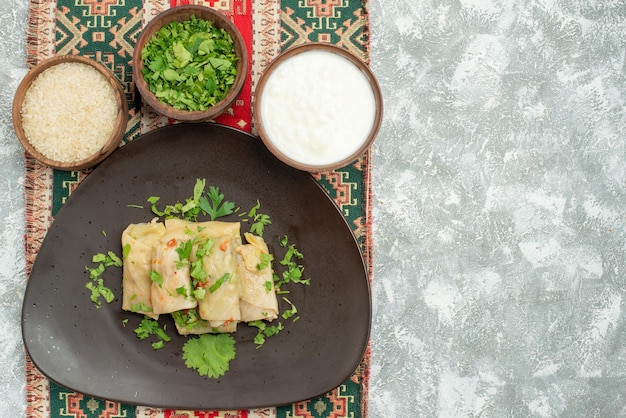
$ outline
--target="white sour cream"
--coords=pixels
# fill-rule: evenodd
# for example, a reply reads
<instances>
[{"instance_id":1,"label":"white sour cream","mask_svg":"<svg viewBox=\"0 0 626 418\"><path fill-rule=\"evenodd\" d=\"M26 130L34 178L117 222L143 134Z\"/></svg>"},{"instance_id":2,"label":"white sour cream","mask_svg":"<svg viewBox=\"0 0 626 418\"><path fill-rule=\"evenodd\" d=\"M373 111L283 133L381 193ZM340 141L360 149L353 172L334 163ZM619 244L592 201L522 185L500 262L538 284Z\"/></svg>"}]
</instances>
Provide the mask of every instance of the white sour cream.
<instances>
[{"instance_id":1,"label":"white sour cream","mask_svg":"<svg viewBox=\"0 0 626 418\"><path fill-rule=\"evenodd\" d=\"M267 136L282 154L301 163L311 165L325 165L344 160L359 149L369 136L372 130L376 114L376 106L374 93L368 79L356 65L341 55L329 51L313 50L297 54L280 63L269 76L262 92L260 108L263 126Z\"/></svg>"}]
</instances>

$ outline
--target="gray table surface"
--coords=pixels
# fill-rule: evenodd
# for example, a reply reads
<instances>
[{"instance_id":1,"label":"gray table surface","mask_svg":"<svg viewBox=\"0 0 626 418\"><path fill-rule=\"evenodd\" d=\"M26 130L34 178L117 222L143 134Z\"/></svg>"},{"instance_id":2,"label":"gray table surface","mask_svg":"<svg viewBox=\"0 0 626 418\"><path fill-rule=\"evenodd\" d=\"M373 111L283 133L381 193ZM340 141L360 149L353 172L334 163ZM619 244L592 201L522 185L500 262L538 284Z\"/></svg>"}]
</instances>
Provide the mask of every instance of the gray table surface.
<instances>
[{"instance_id":1,"label":"gray table surface","mask_svg":"<svg viewBox=\"0 0 626 418\"><path fill-rule=\"evenodd\" d=\"M382 87L386 109L383 126L373 148L374 275L370 417L626 416L626 265L625 260L626 3L622 0L605 1L541 0L465 0L442 2L418 0L370 1L372 65ZM14 92L25 73L25 36L27 0L0 1L0 178L0 244L3 249L0 256L0 416L14 416L25 409L23 350L20 326L21 300L25 286L22 238L24 233L23 156L12 128L10 109Z\"/></svg>"}]
</instances>

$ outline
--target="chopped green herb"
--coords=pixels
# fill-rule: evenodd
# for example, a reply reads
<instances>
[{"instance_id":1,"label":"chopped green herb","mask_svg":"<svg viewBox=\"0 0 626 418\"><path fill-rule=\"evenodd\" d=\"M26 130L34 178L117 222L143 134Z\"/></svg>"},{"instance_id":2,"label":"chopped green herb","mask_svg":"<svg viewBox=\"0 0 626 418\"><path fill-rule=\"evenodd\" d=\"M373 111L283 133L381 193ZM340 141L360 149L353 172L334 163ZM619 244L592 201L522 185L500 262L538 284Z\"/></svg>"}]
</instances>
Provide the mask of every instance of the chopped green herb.
<instances>
[{"instance_id":1,"label":"chopped green herb","mask_svg":"<svg viewBox=\"0 0 626 418\"><path fill-rule=\"evenodd\" d=\"M204 259L200 258L192 263L191 266L190 275L193 281L194 286L201 282L205 281L207 276L203 264L203 260Z\"/></svg>"},{"instance_id":2,"label":"chopped green herb","mask_svg":"<svg viewBox=\"0 0 626 418\"><path fill-rule=\"evenodd\" d=\"M173 318L176 324L181 327L184 327L190 330L207 326L208 322L200 318L199 313L197 308L192 309L177 311L172 313Z\"/></svg>"},{"instance_id":3,"label":"chopped green herb","mask_svg":"<svg viewBox=\"0 0 626 418\"><path fill-rule=\"evenodd\" d=\"M264 333L259 329L253 340L254 344L257 346L257 350L259 348L265 343L266 339Z\"/></svg>"},{"instance_id":4,"label":"chopped green herb","mask_svg":"<svg viewBox=\"0 0 626 418\"><path fill-rule=\"evenodd\" d=\"M204 179L196 179L196 182L194 186L193 193L193 201L197 206L204 191L206 184L206 180Z\"/></svg>"},{"instance_id":5,"label":"chopped green herb","mask_svg":"<svg viewBox=\"0 0 626 418\"><path fill-rule=\"evenodd\" d=\"M101 308L101 302L100 297L103 297L107 303L111 303L115 297L113 293L110 288L104 286L102 277L94 281L86 283L85 287L91 291L90 299L95 304L97 308Z\"/></svg>"},{"instance_id":6,"label":"chopped green herb","mask_svg":"<svg viewBox=\"0 0 626 418\"><path fill-rule=\"evenodd\" d=\"M259 236L263 236L264 231L264 227L271 224L272 223L269 216L270 215L260 214L254 217L255 222L251 225L250 233L251 232L256 234Z\"/></svg>"},{"instance_id":7,"label":"chopped green herb","mask_svg":"<svg viewBox=\"0 0 626 418\"><path fill-rule=\"evenodd\" d=\"M149 274L150 279L154 282L160 287L162 287L163 281L163 277L156 271L152 270Z\"/></svg>"},{"instance_id":8,"label":"chopped green herb","mask_svg":"<svg viewBox=\"0 0 626 418\"><path fill-rule=\"evenodd\" d=\"M97 263L103 263L105 267L114 266L121 267L123 264L122 260L112 251L108 251L108 253L106 254L99 253L94 255L92 258L92 262Z\"/></svg>"},{"instance_id":9,"label":"chopped green herb","mask_svg":"<svg viewBox=\"0 0 626 418\"><path fill-rule=\"evenodd\" d=\"M201 287L198 288L193 291L195 298L200 301L205 299L206 293L206 289Z\"/></svg>"},{"instance_id":10,"label":"chopped green herb","mask_svg":"<svg viewBox=\"0 0 626 418\"><path fill-rule=\"evenodd\" d=\"M308 285L310 279L302 279L303 275L304 267L301 265L290 265L288 270L284 272L282 278L284 283L289 283L289 282L306 284Z\"/></svg>"},{"instance_id":11,"label":"chopped green herb","mask_svg":"<svg viewBox=\"0 0 626 418\"><path fill-rule=\"evenodd\" d=\"M88 272L91 280L96 280L101 277L102 273L106 270L104 264L100 263L94 268L85 267L85 268Z\"/></svg>"},{"instance_id":12,"label":"chopped green herb","mask_svg":"<svg viewBox=\"0 0 626 418\"><path fill-rule=\"evenodd\" d=\"M191 221L196 221L199 214L203 212L199 204L199 200L204 192L206 181L203 179L196 179L193 192L193 196L185 200L185 205L182 205L181 210L184 218Z\"/></svg>"},{"instance_id":13,"label":"chopped green herb","mask_svg":"<svg viewBox=\"0 0 626 418\"><path fill-rule=\"evenodd\" d=\"M250 232L255 234L259 236L263 236L264 231L264 227L271 224L270 216L268 215L257 213L258 209L260 209L260 203L257 199L257 202L255 206L253 206L247 214L248 217L252 219L253 223L250 228ZM249 218L244 221L249 221Z\"/></svg>"},{"instance_id":14,"label":"chopped green herb","mask_svg":"<svg viewBox=\"0 0 626 418\"><path fill-rule=\"evenodd\" d=\"M192 251L193 245L192 240L188 240L180 243L180 245L176 248L176 252L177 252L179 256L179 260L177 263L177 269L179 269L187 263Z\"/></svg>"},{"instance_id":15,"label":"chopped green herb","mask_svg":"<svg viewBox=\"0 0 626 418\"><path fill-rule=\"evenodd\" d=\"M258 199L256 205L252 207L248 213L248 216L253 218L256 214L257 210L260 209L260 202Z\"/></svg>"},{"instance_id":16,"label":"chopped green herb","mask_svg":"<svg viewBox=\"0 0 626 418\"><path fill-rule=\"evenodd\" d=\"M237 73L236 63L238 59L235 53L233 40L228 32L214 26L212 22L192 16L183 22L172 22L162 27L142 49L141 56L144 64L143 75L151 90L162 102L183 110L204 110L220 101L225 96L235 80Z\"/></svg>"},{"instance_id":17,"label":"chopped green herb","mask_svg":"<svg viewBox=\"0 0 626 418\"><path fill-rule=\"evenodd\" d=\"M163 216L166 214L163 212L158 210L156 206L159 201L160 201L160 197L154 196L152 196L147 199L147 202L151 204L151 208L152 212L159 216Z\"/></svg>"},{"instance_id":18,"label":"chopped green herb","mask_svg":"<svg viewBox=\"0 0 626 418\"><path fill-rule=\"evenodd\" d=\"M192 283L194 287L197 287L200 283L205 281L207 276L206 272L204 269L204 261L203 259L204 255L208 254L213 246L213 241L209 239L203 242L200 242L196 248L195 256L196 260L191 263L190 275L192 279Z\"/></svg>"},{"instance_id":19,"label":"chopped green herb","mask_svg":"<svg viewBox=\"0 0 626 418\"><path fill-rule=\"evenodd\" d=\"M294 256L297 259L303 259L304 255L295 247L295 244L293 244L288 247L288 250L284 258L281 262L281 264L286 265L288 265L291 261Z\"/></svg>"},{"instance_id":20,"label":"chopped green herb","mask_svg":"<svg viewBox=\"0 0 626 418\"><path fill-rule=\"evenodd\" d=\"M282 274L282 278L274 274L275 287L280 288L283 284L290 283L295 283L309 285L310 283L310 279L303 279L304 266L297 261L304 259L304 255L296 248L295 244L292 244L287 247L287 252L279 262L279 264L287 268ZM289 242L285 236L280 242L281 246L286 247Z\"/></svg>"},{"instance_id":21,"label":"chopped green herb","mask_svg":"<svg viewBox=\"0 0 626 418\"><path fill-rule=\"evenodd\" d=\"M196 203L189 199L187 199L185 204L181 206L180 211L184 214L182 215L186 215L185 217L189 216L193 216L193 220L194 219L196 218L197 214L193 214L196 215L195 217L188 212L192 212L195 208L196 210L197 206Z\"/></svg>"},{"instance_id":22,"label":"chopped green herb","mask_svg":"<svg viewBox=\"0 0 626 418\"><path fill-rule=\"evenodd\" d=\"M285 328L280 322L276 325L269 325L265 322L260 320L248 322L249 326L257 327L258 331L254 339L255 344L257 349L261 347L265 343L267 338L277 334Z\"/></svg>"},{"instance_id":23,"label":"chopped green herb","mask_svg":"<svg viewBox=\"0 0 626 418\"><path fill-rule=\"evenodd\" d=\"M202 195L199 201L199 205L206 214L213 220L233 213L235 205L233 202L228 201L224 201L224 195L220 193L220 188L213 186L209 186L209 191L207 195L208 199Z\"/></svg>"},{"instance_id":24,"label":"chopped green herb","mask_svg":"<svg viewBox=\"0 0 626 418\"><path fill-rule=\"evenodd\" d=\"M279 295L288 294L291 292L288 290L284 290L277 287L276 288L276 294ZM280 280L279 276L275 274L273 275L274 283L275 283L279 284Z\"/></svg>"},{"instance_id":25,"label":"chopped green herb","mask_svg":"<svg viewBox=\"0 0 626 418\"><path fill-rule=\"evenodd\" d=\"M273 326L267 326L264 331L264 333L266 337L270 337L277 334L284 329L284 327L280 321L277 325Z\"/></svg>"},{"instance_id":26,"label":"chopped green herb","mask_svg":"<svg viewBox=\"0 0 626 418\"><path fill-rule=\"evenodd\" d=\"M199 258L203 257L203 256L208 254L214 246L214 242L209 239L199 244L196 251L196 257Z\"/></svg>"},{"instance_id":27,"label":"chopped green herb","mask_svg":"<svg viewBox=\"0 0 626 418\"><path fill-rule=\"evenodd\" d=\"M112 251L108 251L108 256L110 259L112 264L110 264L118 267L122 267L123 266L123 262L122 259L113 252Z\"/></svg>"}]
</instances>

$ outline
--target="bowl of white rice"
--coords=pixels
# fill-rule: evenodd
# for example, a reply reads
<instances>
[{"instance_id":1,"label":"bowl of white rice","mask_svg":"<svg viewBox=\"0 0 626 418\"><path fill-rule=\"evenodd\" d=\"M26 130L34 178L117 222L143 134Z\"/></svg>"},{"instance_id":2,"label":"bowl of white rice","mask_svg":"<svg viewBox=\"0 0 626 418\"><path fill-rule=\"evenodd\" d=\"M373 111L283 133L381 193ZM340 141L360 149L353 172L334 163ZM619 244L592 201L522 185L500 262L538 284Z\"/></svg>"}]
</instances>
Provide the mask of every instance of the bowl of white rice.
<instances>
[{"instance_id":1,"label":"bowl of white rice","mask_svg":"<svg viewBox=\"0 0 626 418\"><path fill-rule=\"evenodd\" d=\"M27 153L48 166L63 170L82 170L98 164L114 151L120 144L126 131L128 120L128 106L122 86L114 74L102 64L86 57L70 55L61 55L44 60L30 70L19 85L14 98L12 112L13 123L16 134Z\"/></svg>"}]
</instances>

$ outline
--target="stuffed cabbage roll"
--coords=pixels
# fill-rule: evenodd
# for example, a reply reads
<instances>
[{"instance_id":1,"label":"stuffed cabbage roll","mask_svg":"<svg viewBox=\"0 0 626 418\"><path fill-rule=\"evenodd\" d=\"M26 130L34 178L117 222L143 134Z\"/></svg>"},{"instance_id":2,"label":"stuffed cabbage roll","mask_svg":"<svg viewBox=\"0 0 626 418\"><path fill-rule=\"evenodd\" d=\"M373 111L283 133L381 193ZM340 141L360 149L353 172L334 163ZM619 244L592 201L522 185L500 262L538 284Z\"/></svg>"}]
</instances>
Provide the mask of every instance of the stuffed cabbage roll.
<instances>
[{"instance_id":1,"label":"stuffed cabbage roll","mask_svg":"<svg viewBox=\"0 0 626 418\"><path fill-rule=\"evenodd\" d=\"M174 312L172 314L177 330L180 335L197 335L207 333L226 333L235 331L237 323L235 322L225 324L215 327L211 326L210 322L201 318L197 308L187 310Z\"/></svg>"},{"instance_id":2,"label":"stuffed cabbage roll","mask_svg":"<svg viewBox=\"0 0 626 418\"><path fill-rule=\"evenodd\" d=\"M196 246L192 257L195 272L199 272L194 278L197 282L196 289L202 289L202 293L196 290L195 294L198 300L198 309L200 317L208 322L211 328L218 332L234 332L241 317L239 303L239 286L235 254L234 249L241 245L240 223L210 221L197 224L197 233Z\"/></svg>"},{"instance_id":3,"label":"stuffed cabbage roll","mask_svg":"<svg viewBox=\"0 0 626 418\"><path fill-rule=\"evenodd\" d=\"M150 275L153 249L165 232L165 225L155 220L149 223L130 224L122 233L121 241L124 255L122 287L123 285L122 304L122 309L143 314L155 319L159 316L154 313L151 298L151 288L152 282Z\"/></svg>"},{"instance_id":4,"label":"stuffed cabbage roll","mask_svg":"<svg viewBox=\"0 0 626 418\"><path fill-rule=\"evenodd\" d=\"M208 333L212 332L211 326L207 321L200 318L197 307L195 308L173 312L172 314L177 330L180 335L184 335L195 334L193 335Z\"/></svg>"},{"instance_id":5,"label":"stuffed cabbage roll","mask_svg":"<svg viewBox=\"0 0 626 418\"><path fill-rule=\"evenodd\" d=\"M271 259L268 248L263 238L249 233L244 233L247 244L239 246L235 249L238 259L239 280L240 286L240 303L241 321L246 322L257 320L272 320L278 318L278 304L274 286Z\"/></svg>"},{"instance_id":6,"label":"stuffed cabbage roll","mask_svg":"<svg viewBox=\"0 0 626 418\"><path fill-rule=\"evenodd\" d=\"M185 255L188 249L193 245L194 235L193 230L195 223L178 219L166 219L165 224L166 231L155 247L153 255L151 277L152 281L151 288L151 295L153 310L155 314L171 313L176 311L194 308L198 305L193 295L190 274L190 265L189 258Z\"/></svg>"}]
</instances>

